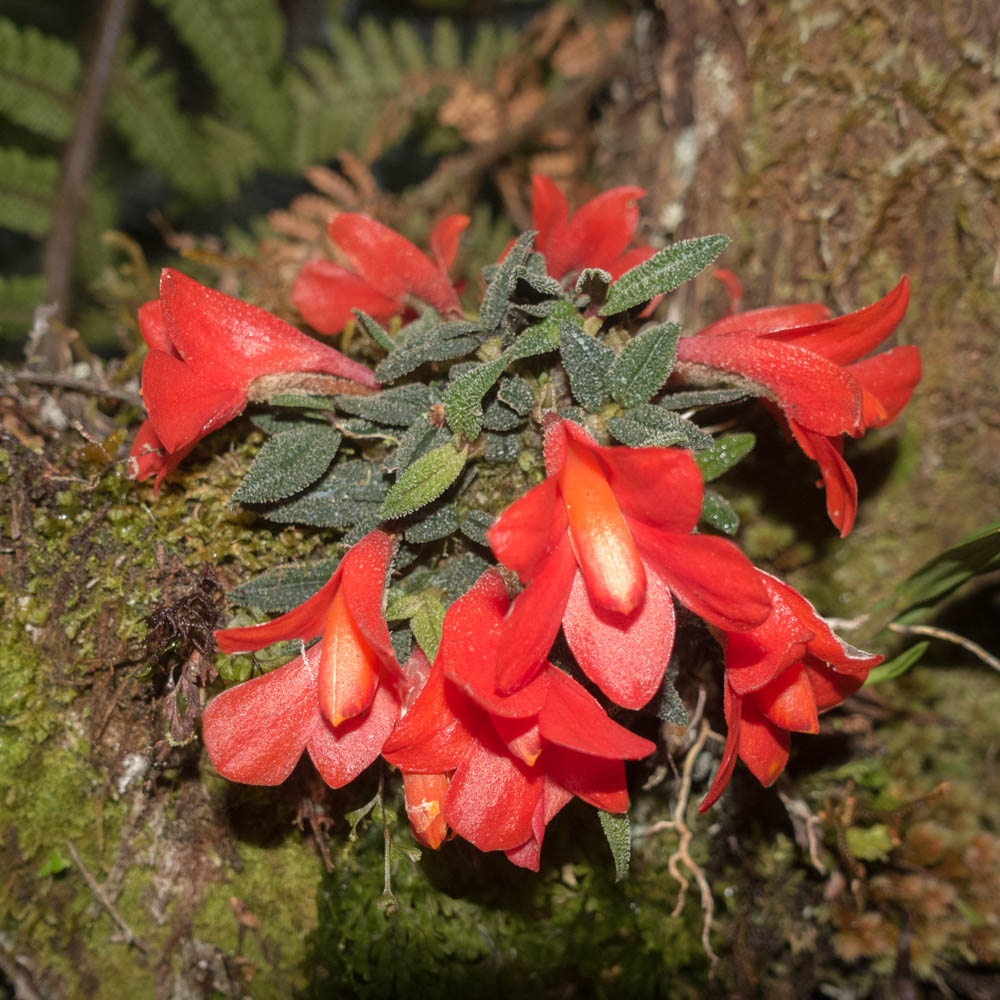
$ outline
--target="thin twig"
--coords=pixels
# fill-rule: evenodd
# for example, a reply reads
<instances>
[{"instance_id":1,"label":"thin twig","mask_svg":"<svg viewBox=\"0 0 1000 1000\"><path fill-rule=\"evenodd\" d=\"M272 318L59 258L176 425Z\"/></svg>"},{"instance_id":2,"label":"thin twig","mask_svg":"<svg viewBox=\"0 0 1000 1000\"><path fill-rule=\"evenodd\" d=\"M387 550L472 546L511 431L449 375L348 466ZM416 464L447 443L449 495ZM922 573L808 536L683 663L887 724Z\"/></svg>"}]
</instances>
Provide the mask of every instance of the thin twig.
<instances>
[{"instance_id":1,"label":"thin twig","mask_svg":"<svg viewBox=\"0 0 1000 1000\"><path fill-rule=\"evenodd\" d=\"M994 669L1000 672L1000 660L991 654L981 646L973 641L956 633L938 627L925 625L906 625L894 622L889 625L889 629L897 633L923 635L954 643L962 647Z\"/></svg>"},{"instance_id":2,"label":"thin twig","mask_svg":"<svg viewBox=\"0 0 1000 1000\"><path fill-rule=\"evenodd\" d=\"M122 388L113 387L103 383L79 379L72 376L25 371L15 371L0 370L0 379L10 382L21 382L46 387L63 388L91 395L106 397L128 403L142 408L144 404L141 396L136 392Z\"/></svg>"},{"instance_id":3,"label":"thin twig","mask_svg":"<svg viewBox=\"0 0 1000 1000\"><path fill-rule=\"evenodd\" d=\"M147 948L135 934L97 881L84 864L75 846L71 840L67 840L66 844L74 862L80 871L96 899L109 913L124 935L127 943L135 946L144 954L148 953Z\"/></svg>"}]
</instances>

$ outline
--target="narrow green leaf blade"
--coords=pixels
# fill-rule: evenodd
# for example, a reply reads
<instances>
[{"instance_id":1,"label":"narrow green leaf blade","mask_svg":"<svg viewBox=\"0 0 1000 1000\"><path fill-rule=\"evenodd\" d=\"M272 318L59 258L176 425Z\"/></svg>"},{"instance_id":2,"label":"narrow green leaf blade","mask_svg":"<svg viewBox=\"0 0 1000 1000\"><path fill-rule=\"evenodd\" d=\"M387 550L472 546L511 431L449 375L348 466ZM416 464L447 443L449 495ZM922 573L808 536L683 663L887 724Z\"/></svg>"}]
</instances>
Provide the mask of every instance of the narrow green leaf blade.
<instances>
[{"instance_id":1,"label":"narrow green leaf blade","mask_svg":"<svg viewBox=\"0 0 1000 1000\"><path fill-rule=\"evenodd\" d=\"M729 502L720 494L714 490L706 489L704 493L700 518L716 529L730 536L735 535L739 528L740 521L739 516Z\"/></svg>"},{"instance_id":2,"label":"narrow green leaf blade","mask_svg":"<svg viewBox=\"0 0 1000 1000\"><path fill-rule=\"evenodd\" d=\"M679 242L660 250L652 257L621 275L609 288L607 298L598 313L603 316L614 315L669 292L696 275L715 260L731 241L728 236L718 234Z\"/></svg>"},{"instance_id":3,"label":"narrow green leaf blade","mask_svg":"<svg viewBox=\"0 0 1000 1000\"><path fill-rule=\"evenodd\" d=\"M712 481L718 478L734 466L752 450L756 442L755 434L747 432L723 435L716 439L710 448L699 453L696 458L706 482Z\"/></svg>"},{"instance_id":4,"label":"narrow green leaf blade","mask_svg":"<svg viewBox=\"0 0 1000 1000\"><path fill-rule=\"evenodd\" d=\"M612 364L608 379L613 398L623 406L629 407L644 403L663 387L674 367L680 330L679 324L668 321L642 333L627 344Z\"/></svg>"},{"instance_id":5,"label":"narrow green leaf blade","mask_svg":"<svg viewBox=\"0 0 1000 1000\"><path fill-rule=\"evenodd\" d=\"M502 356L489 362L485 362L466 372L449 385L444 394L445 413L447 422L455 433L468 440L473 440L478 436L482 428L482 399L502 373L507 360Z\"/></svg>"},{"instance_id":6,"label":"narrow green leaf blade","mask_svg":"<svg viewBox=\"0 0 1000 1000\"><path fill-rule=\"evenodd\" d=\"M898 677L910 669L924 654L930 645L930 641L921 641L891 660L881 663L870 671L865 683L867 685L875 685Z\"/></svg>"},{"instance_id":7,"label":"narrow green leaf blade","mask_svg":"<svg viewBox=\"0 0 1000 1000\"><path fill-rule=\"evenodd\" d=\"M608 842L614 862L616 875L615 881L620 882L624 880L628 872L631 852L631 840L630 823L628 814L617 814L599 810L599 816L602 828Z\"/></svg>"},{"instance_id":8,"label":"narrow green leaf blade","mask_svg":"<svg viewBox=\"0 0 1000 1000\"><path fill-rule=\"evenodd\" d=\"M420 607L410 620L410 627L419 646L431 662L435 659L441 639L446 608L434 594L428 591L424 593Z\"/></svg>"},{"instance_id":9,"label":"narrow green leaf blade","mask_svg":"<svg viewBox=\"0 0 1000 1000\"><path fill-rule=\"evenodd\" d=\"M413 512L437 498L457 479L463 468L468 454L468 445L458 449L453 440L426 454L408 467L388 493L380 511L380 518L392 519L404 516Z\"/></svg>"},{"instance_id":10,"label":"narrow green leaf blade","mask_svg":"<svg viewBox=\"0 0 1000 1000\"><path fill-rule=\"evenodd\" d=\"M521 234L510 249L505 258L497 267L492 276L486 289L480 309L479 318L482 329L489 334L494 334L499 329L507 310L510 298L516 284L519 269L525 264L537 232L529 231Z\"/></svg>"},{"instance_id":11,"label":"narrow green leaf blade","mask_svg":"<svg viewBox=\"0 0 1000 1000\"><path fill-rule=\"evenodd\" d=\"M267 503L286 499L305 489L322 477L329 467L340 445L341 435L328 425L298 427L273 436L264 444L255 458L247 474L233 495L233 500L243 503Z\"/></svg>"},{"instance_id":12,"label":"narrow green leaf blade","mask_svg":"<svg viewBox=\"0 0 1000 1000\"><path fill-rule=\"evenodd\" d=\"M714 440L712 436L690 421L671 411L652 404L641 404L627 411L620 417L611 418L608 422L608 430L615 439L631 447L667 447L679 445L695 450L703 450L712 447Z\"/></svg>"}]
</instances>

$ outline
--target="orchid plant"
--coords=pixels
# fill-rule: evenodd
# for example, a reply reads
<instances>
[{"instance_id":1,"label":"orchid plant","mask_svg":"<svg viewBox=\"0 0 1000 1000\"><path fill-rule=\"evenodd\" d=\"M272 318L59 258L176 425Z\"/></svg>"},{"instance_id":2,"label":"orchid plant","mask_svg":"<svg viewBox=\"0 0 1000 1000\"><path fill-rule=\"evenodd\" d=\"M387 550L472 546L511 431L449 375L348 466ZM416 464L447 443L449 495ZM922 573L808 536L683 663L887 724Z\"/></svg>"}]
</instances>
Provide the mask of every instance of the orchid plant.
<instances>
[{"instance_id":1,"label":"orchid plant","mask_svg":"<svg viewBox=\"0 0 1000 1000\"><path fill-rule=\"evenodd\" d=\"M553 181L533 178L533 231L521 235L485 273L478 311L450 277L467 217L450 215L433 230L430 256L374 219L343 212L329 224L338 259L307 263L294 285L293 300L311 330L333 337L351 323L369 336L351 338L377 364L367 367L260 309L214 291L171 269L163 271L159 298L140 310L140 329L149 349L142 375L148 414L132 449L131 475L160 485L199 441L255 403L252 421L269 436L232 499L268 522L311 526L344 555L318 580L315 566L285 569L241 585L232 600L281 615L266 623L216 631L219 650L229 655L292 639L300 650L287 664L216 693L204 709L201 733L212 764L227 779L261 786L284 782L306 750L323 781L338 789L381 757L400 772L413 836L435 850L455 835L537 871L546 827L574 795L608 815L628 811L626 762L656 754L656 717L684 720L675 684L687 660L677 655L678 621L702 623L699 640L723 667L718 682L727 734L702 810L716 804L740 759L762 785L772 785L787 764L792 733L817 733L820 715L857 690L881 658L841 641L812 605L786 583L751 564L735 541L740 518L721 494L707 486L752 450L753 434L716 430L718 408L760 399L820 469L830 521L845 536L857 518L857 485L843 457L843 440L895 420L920 380L920 352L910 345L871 355L901 323L909 295L905 277L880 302L836 319L819 303L736 311L742 292L734 274L718 272L730 296L730 314L693 333L654 317L659 301L714 262L729 240L715 235L655 249L633 244L643 190L627 185L600 194L573 214Z\"/></svg>"}]
</instances>

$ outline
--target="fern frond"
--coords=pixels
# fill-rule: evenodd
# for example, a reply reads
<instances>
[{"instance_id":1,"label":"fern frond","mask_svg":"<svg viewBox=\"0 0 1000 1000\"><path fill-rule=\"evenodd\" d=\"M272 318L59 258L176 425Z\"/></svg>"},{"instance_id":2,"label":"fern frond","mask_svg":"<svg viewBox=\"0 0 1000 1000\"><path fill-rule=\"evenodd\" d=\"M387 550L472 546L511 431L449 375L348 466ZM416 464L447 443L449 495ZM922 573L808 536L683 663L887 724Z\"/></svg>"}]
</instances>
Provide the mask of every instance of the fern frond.
<instances>
[{"instance_id":1,"label":"fern frond","mask_svg":"<svg viewBox=\"0 0 1000 1000\"><path fill-rule=\"evenodd\" d=\"M19 125L48 138L59 140L67 138L73 128L76 102L76 90L80 74L80 60L75 48L66 42L44 35L33 27L20 28L9 20L0 17L0 112Z\"/></svg>"},{"instance_id":2,"label":"fern frond","mask_svg":"<svg viewBox=\"0 0 1000 1000\"><path fill-rule=\"evenodd\" d=\"M404 71L418 73L426 71L428 65L427 48L417 31L409 22L402 19L397 19L392 22L390 29L394 48L399 60L400 65Z\"/></svg>"},{"instance_id":3,"label":"fern frond","mask_svg":"<svg viewBox=\"0 0 1000 1000\"><path fill-rule=\"evenodd\" d=\"M46 300L46 283L44 277L40 275L0 277L0 331L10 331L18 340L23 339L25 333L32 325L35 308Z\"/></svg>"},{"instance_id":4,"label":"fern frond","mask_svg":"<svg viewBox=\"0 0 1000 1000\"><path fill-rule=\"evenodd\" d=\"M4 227L36 237L43 237L50 229L52 218L52 207L59 176L59 163L55 158L31 156L16 148L0 148L0 227Z\"/></svg>"},{"instance_id":5,"label":"fern frond","mask_svg":"<svg viewBox=\"0 0 1000 1000\"><path fill-rule=\"evenodd\" d=\"M387 90L398 90L402 81L403 74L395 48L388 33L374 18L366 17L360 23L359 34L365 53L378 83L378 89L383 92Z\"/></svg>"},{"instance_id":6,"label":"fern frond","mask_svg":"<svg viewBox=\"0 0 1000 1000\"><path fill-rule=\"evenodd\" d=\"M162 9L181 38L192 51L218 91L224 111L244 125L266 147L269 161L276 166L285 165L288 150L289 114L288 94L283 84L282 63L284 44L284 22L276 0L214 0L210 4L200 0L153 0Z\"/></svg>"},{"instance_id":7,"label":"fern frond","mask_svg":"<svg viewBox=\"0 0 1000 1000\"><path fill-rule=\"evenodd\" d=\"M440 18L434 22L431 44L431 56L434 66L446 69L458 69L462 64L462 49L461 40L454 22L450 19Z\"/></svg>"},{"instance_id":8,"label":"fern frond","mask_svg":"<svg viewBox=\"0 0 1000 1000\"><path fill-rule=\"evenodd\" d=\"M295 128L291 144L294 163L302 166L331 159L345 146L357 147L359 138L369 129L371 110L369 101L352 98L343 82L333 59L327 52L315 49L298 52L298 65L288 72L288 85L294 109L293 118Z\"/></svg>"},{"instance_id":9,"label":"fern frond","mask_svg":"<svg viewBox=\"0 0 1000 1000\"><path fill-rule=\"evenodd\" d=\"M262 149L255 136L246 130L232 123L209 116L204 116L200 123L205 142L206 153L210 169L223 199L233 199L238 195L241 182L251 176L261 165Z\"/></svg>"},{"instance_id":10,"label":"fern frond","mask_svg":"<svg viewBox=\"0 0 1000 1000\"><path fill-rule=\"evenodd\" d=\"M178 110L174 74L156 69L158 57L154 51L146 49L133 54L129 45L116 67L109 93L107 111L116 128L129 145L136 159L161 171L171 185L192 199L202 201L217 195L219 187L206 167L204 144L188 118Z\"/></svg>"},{"instance_id":11,"label":"fern frond","mask_svg":"<svg viewBox=\"0 0 1000 1000\"><path fill-rule=\"evenodd\" d=\"M498 28L492 22L482 22L478 26L472 40L466 60L466 65L472 72L484 77L490 76L500 61L516 49L519 35L510 28Z\"/></svg>"}]
</instances>

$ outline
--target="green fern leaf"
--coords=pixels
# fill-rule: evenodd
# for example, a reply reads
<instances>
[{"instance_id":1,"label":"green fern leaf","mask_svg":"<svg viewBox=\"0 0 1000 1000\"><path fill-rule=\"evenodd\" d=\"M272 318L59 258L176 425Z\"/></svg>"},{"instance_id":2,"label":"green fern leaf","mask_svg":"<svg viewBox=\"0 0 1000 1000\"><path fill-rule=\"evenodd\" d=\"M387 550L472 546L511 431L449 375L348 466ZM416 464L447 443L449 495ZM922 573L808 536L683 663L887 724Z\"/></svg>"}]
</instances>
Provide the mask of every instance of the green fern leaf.
<instances>
[{"instance_id":1,"label":"green fern leaf","mask_svg":"<svg viewBox=\"0 0 1000 1000\"><path fill-rule=\"evenodd\" d=\"M398 91L402 81L402 72L390 36L374 18L366 18L361 21L359 32L365 53L370 63L377 82L379 91Z\"/></svg>"},{"instance_id":2,"label":"green fern leaf","mask_svg":"<svg viewBox=\"0 0 1000 1000\"><path fill-rule=\"evenodd\" d=\"M19 125L48 138L59 140L67 138L72 130L75 116L76 94L80 73L80 62L75 48L64 41L46 36L32 27L20 28L8 19L0 19L0 112Z\"/></svg>"},{"instance_id":3,"label":"green fern leaf","mask_svg":"<svg viewBox=\"0 0 1000 1000\"><path fill-rule=\"evenodd\" d=\"M401 19L397 19L392 22L390 30L395 51L402 69L407 72L420 73L425 72L428 66L426 46L417 32L409 22Z\"/></svg>"},{"instance_id":4,"label":"green fern leaf","mask_svg":"<svg viewBox=\"0 0 1000 1000\"><path fill-rule=\"evenodd\" d=\"M0 227L4 227L36 237L42 237L50 230L52 218L52 205L59 176L59 163L55 158L30 156L17 148L0 148Z\"/></svg>"},{"instance_id":5,"label":"green fern leaf","mask_svg":"<svg viewBox=\"0 0 1000 1000\"><path fill-rule=\"evenodd\" d=\"M518 42L518 34L509 28L499 29L492 22L483 22L477 28L472 40L466 61L468 69L484 78L490 76L501 59L512 51Z\"/></svg>"},{"instance_id":6,"label":"green fern leaf","mask_svg":"<svg viewBox=\"0 0 1000 1000\"><path fill-rule=\"evenodd\" d=\"M236 124L209 116L203 116L199 125L206 144L207 156L211 171L224 199L232 199L238 195L240 183L254 173L262 161L263 150L253 135Z\"/></svg>"},{"instance_id":7,"label":"green fern leaf","mask_svg":"<svg viewBox=\"0 0 1000 1000\"><path fill-rule=\"evenodd\" d=\"M462 50L461 41L455 24L451 19L439 18L434 22L431 45L431 58L434 66L446 69L459 69L462 64Z\"/></svg>"}]
</instances>

